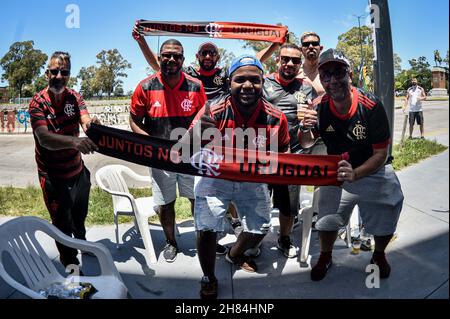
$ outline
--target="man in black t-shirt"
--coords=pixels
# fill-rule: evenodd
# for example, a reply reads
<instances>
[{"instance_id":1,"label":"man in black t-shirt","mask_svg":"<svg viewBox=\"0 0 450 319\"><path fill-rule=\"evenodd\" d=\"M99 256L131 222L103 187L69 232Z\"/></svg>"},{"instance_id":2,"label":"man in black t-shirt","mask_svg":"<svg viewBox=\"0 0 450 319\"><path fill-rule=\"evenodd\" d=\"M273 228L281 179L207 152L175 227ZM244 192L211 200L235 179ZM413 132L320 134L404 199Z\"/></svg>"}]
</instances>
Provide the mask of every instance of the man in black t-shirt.
<instances>
[{"instance_id":1,"label":"man in black t-shirt","mask_svg":"<svg viewBox=\"0 0 450 319\"><path fill-rule=\"evenodd\" d=\"M317 264L311 269L311 279L315 281L323 279L332 263L332 248L339 228L344 227L348 222L354 206L358 205L361 218L367 232L374 235L375 250L369 263L378 265L380 278L389 278L391 268L385 257L385 250L395 231L403 202L403 196L400 184L391 164L391 157L387 155L391 139L388 119L381 101L372 94L351 86L350 63L342 53L330 48L321 54L319 61L319 69L320 79L326 92L315 110L308 108L303 109L304 116L301 126L300 143L305 147L312 143L315 136L320 135L326 145L328 154L341 155L343 159L338 165L338 181L343 182L342 187L332 186L320 187L320 196L318 206L319 215L316 227L319 232L321 254Z\"/></svg>"},{"instance_id":2,"label":"man in black t-shirt","mask_svg":"<svg viewBox=\"0 0 450 319\"><path fill-rule=\"evenodd\" d=\"M301 64L301 50L296 44L286 43L281 46L277 60L279 68L277 73L270 75L265 78L264 89L264 97L278 109L284 113L288 121L289 126L290 144L290 149L291 153L302 153L302 148L299 143L298 138L299 121L297 117L297 111L298 105L305 105L317 97L316 92L310 83L296 77L299 71ZM300 185L271 185L273 192L273 205L280 210L279 216L280 228L277 245L286 258L293 258L297 256L297 252L295 248L292 244L289 235L293 227L295 218L298 214L299 210L299 201Z\"/></svg>"}]
</instances>

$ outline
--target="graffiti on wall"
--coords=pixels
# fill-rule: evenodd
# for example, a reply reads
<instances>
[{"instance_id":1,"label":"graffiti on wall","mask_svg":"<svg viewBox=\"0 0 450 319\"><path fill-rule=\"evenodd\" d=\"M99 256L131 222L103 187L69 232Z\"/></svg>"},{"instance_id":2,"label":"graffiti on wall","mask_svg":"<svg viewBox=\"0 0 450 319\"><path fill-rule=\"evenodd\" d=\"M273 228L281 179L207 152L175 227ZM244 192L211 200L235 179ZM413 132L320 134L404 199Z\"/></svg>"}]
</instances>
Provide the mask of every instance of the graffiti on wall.
<instances>
[{"instance_id":1,"label":"graffiti on wall","mask_svg":"<svg viewBox=\"0 0 450 319\"><path fill-rule=\"evenodd\" d=\"M26 133L30 131L30 116L27 109L5 109L0 111L0 115L1 133ZM91 117L96 116L100 120L101 124L108 126L128 125L129 121L129 106L107 106L90 113Z\"/></svg>"},{"instance_id":2,"label":"graffiti on wall","mask_svg":"<svg viewBox=\"0 0 450 319\"><path fill-rule=\"evenodd\" d=\"M101 113L91 113L91 116L97 116L101 123L102 124L107 126L126 125L129 123L129 106L104 106Z\"/></svg>"}]
</instances>

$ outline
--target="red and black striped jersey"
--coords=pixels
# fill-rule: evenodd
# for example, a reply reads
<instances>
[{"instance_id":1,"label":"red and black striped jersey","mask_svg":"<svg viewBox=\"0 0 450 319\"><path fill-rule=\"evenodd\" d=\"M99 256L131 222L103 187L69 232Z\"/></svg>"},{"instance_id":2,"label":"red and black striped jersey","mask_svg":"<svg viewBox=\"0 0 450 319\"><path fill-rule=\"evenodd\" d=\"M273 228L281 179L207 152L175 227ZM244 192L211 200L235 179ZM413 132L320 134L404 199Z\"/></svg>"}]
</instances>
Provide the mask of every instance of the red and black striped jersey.
<instances>
[{"instance_id":1,"label":"red and black striped jersey","mask_svg":"<svg viewBox=\"0 0 450 319\"><path fill-rule=\"evenodd\" d=\"M180 82L173 88L164 83L161 72L157 73L140 82L133 94L131 102L130 113L139 117L143 117L146 130L149 135L166 139L170 139L170 135L173 129L180 128L189 128L190 124L197 113L204 105L207 99L201 82L182 72Z\"/></svg>"},{"instance_id":2,"label":"red and black striped jersey","mask_svg":"<svg viewBox=\"0 0 450 319\"><path fill-rule=\"evenodd\" d=\"M216 122L216 127L220 132L223 143L222 145L228 147L235 147L242 144L244 148L270 150L270 142L276 140L279 148L275 151L283 152L287 151L289 147L289 138L288 125L286 117L283 113L275 108L269 103L261 98L252 116L246 121L232 101L231 95L228 94L215 104L210 105L210 115ZM249 133L244 141L236 141L236 129L242 129L243 132ZM198 122L204 113L204 108L197 115L191 125L191 129ZM252 132L246 131L250 128Z\"/></svg>"},{"instance_id":3,"label":"red and black striped jersey","mask_svg":"<svg viewBox=\"0 0 450 319\"><path fill-rule=\"evenodd\" d=\"M290 141L291 152L294 153L302 149L301 148L298 138L299 123L297 115L297 104L307 104L308 99L312 101L317 97L317 93L310 83L298 78L289 83L284 82L280 77L278 73L265 76L265 80L263 89L265 99L278 109L284 113L287 119L289 125Z\"/></svg>"},{"instance_id":4,"label":"red and black striped jersey","mask_svg":"<svg viewBox=\"0 0 450 319\"><path fill-rule=\"evenodd\" d=\"M191 66L184 71L189 75L201 81L204 87L207 98L210 101L217 98L220 98L220 96L228 93L229 89L227 78L227 71L222 68L216 68L210 71L206 71L201 69L195 69Z\"/></svg>"},{"instance_id":5,"label":"red and black striped jersey","mask_svg":"<svg viewBox=\"0 0 450 319\"><path fill-rule=\"evenodd\" d=\"M333 155L340 155L348 152L350 163L355 168L361 165L369 159L373 154L373 149L387 148L390 143L390 131L389 124L385 110L380 100L370 93L354 87L352 89L353 97L352 104L347 114L342 114L338 113L334 105L333 101L328 95L324 95L317 107L318 117L318 122L317 129L327 148L328 154Z\"/></svg>"},{"instance_id":6,"label":"red and black striped jersey","mask_svg":"<svg viewBox=\"0 0 450 319\"><path fill-rule=\"evenodd\" d=\"M65 88L63 100L59 106L53 103L48 93L48 87L35 95L29 105L30 120L33 130L41 126L45 126L51 132L55 134L79 137L80 119L82 115L89 115L82 96L74 90ZM66 179L72 178L81 172L83 168L83 163L80 152L76 149L48 150L40 145L35 134L35 157L39 172L55 178Z\"/></svg>"}]
</instances>

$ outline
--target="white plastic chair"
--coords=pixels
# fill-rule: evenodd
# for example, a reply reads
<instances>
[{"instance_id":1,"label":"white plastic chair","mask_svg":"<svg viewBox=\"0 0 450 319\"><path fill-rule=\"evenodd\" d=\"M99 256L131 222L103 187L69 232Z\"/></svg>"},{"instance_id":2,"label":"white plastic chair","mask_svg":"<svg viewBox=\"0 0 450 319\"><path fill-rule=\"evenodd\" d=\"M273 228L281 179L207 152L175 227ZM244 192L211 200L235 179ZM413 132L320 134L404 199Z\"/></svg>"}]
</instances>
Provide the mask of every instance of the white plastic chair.
<instances>
[{"instance_id":1,"label":"white plastic chair","mask_svg":"<svg viewBox=\"0 0 450 319\"><path fill-rule=\"evenodd\" d=\"M123 174L137 181L146 182L151 183L151 177L140 175L136 173L130 168L123 165L108 165L99 169L96 173L96 182L101 189L112 195L113 202L116 242L116 247L119 247L118 215L124 215L133 216L135 225L136 231L141 234L147 255L146 258L148 263L156 263L157 260L148 224L148 218L157 214L154 209L155 205L152 197L135 198L130 193L124 178ZM178 227L175 223L175 232L179 235Z\"/></svg>"},{"instance_id":2,"label":"white plastic chair","mask_svg":"<svg viewBox=\"0 0 450 319\"><path fill-rule=\"evenodd\" d=\"M115 266L111 255L104 245L72 238L66 235L45 220L35 217L18 217L0 225L0 276L11 286L20 292L34 299L46 299L38 291L49 287L52 283L63 282L68 280L60 274L36 237L36 233L40 231L48 235L57 241L69 247L93 254L98 260L101 272L100 276L74 276L70 279L75 279L80 282L89 282L99 291L92 295L92 299L119 299L126 298L128 291L121 278ZM21 273L26 282L26 286L11 277L4 267L5 257L9 254Z\"/></svg>"},{"instance_id":3,"label":"white plastic chair","mask_svg":"<svg viewBox=\"0 0 450 319\"><path fill-rule=\"evenodd\" d=\"M310 243L312 227L312 220L314 211L317 211L317 207L320 193L318 188L315 189L314 193L308 193L303 185L300 192L300 198L301 208L299 213L302 215L302 243L300 257L300 265L303 267L308 267L310 263L311 256L309 254ZM346 227L346 241L347 247L351 247L351 230L354 225L354 218L353 216ZM355 206L352 215L357 217L359 211L357 206ZM355 210L358 212L355 214Z\"/></svg>"}]
</instances>

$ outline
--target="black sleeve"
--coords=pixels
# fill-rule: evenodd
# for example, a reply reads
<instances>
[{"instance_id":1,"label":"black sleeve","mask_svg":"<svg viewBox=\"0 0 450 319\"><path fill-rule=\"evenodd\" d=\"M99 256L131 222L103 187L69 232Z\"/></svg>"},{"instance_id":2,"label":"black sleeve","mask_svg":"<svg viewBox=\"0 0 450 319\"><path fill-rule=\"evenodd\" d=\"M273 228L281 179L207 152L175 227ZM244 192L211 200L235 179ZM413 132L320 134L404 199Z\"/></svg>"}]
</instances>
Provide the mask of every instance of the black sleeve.
<instances>
[{"instance_id":1,"label":"black sleeve","mask_svg":"<svg viewBox=\"0 0 450 319\"><path fill-rule=\"evenodd\" d=\"M388 144L390 141L391 136L390 135L390 131L389 122L385 110L381 101L378 101L371 111L371 113L369 117L368 130L369 135L372 145L381 145L385 143Z\"/></svg>"}]
</instances>

